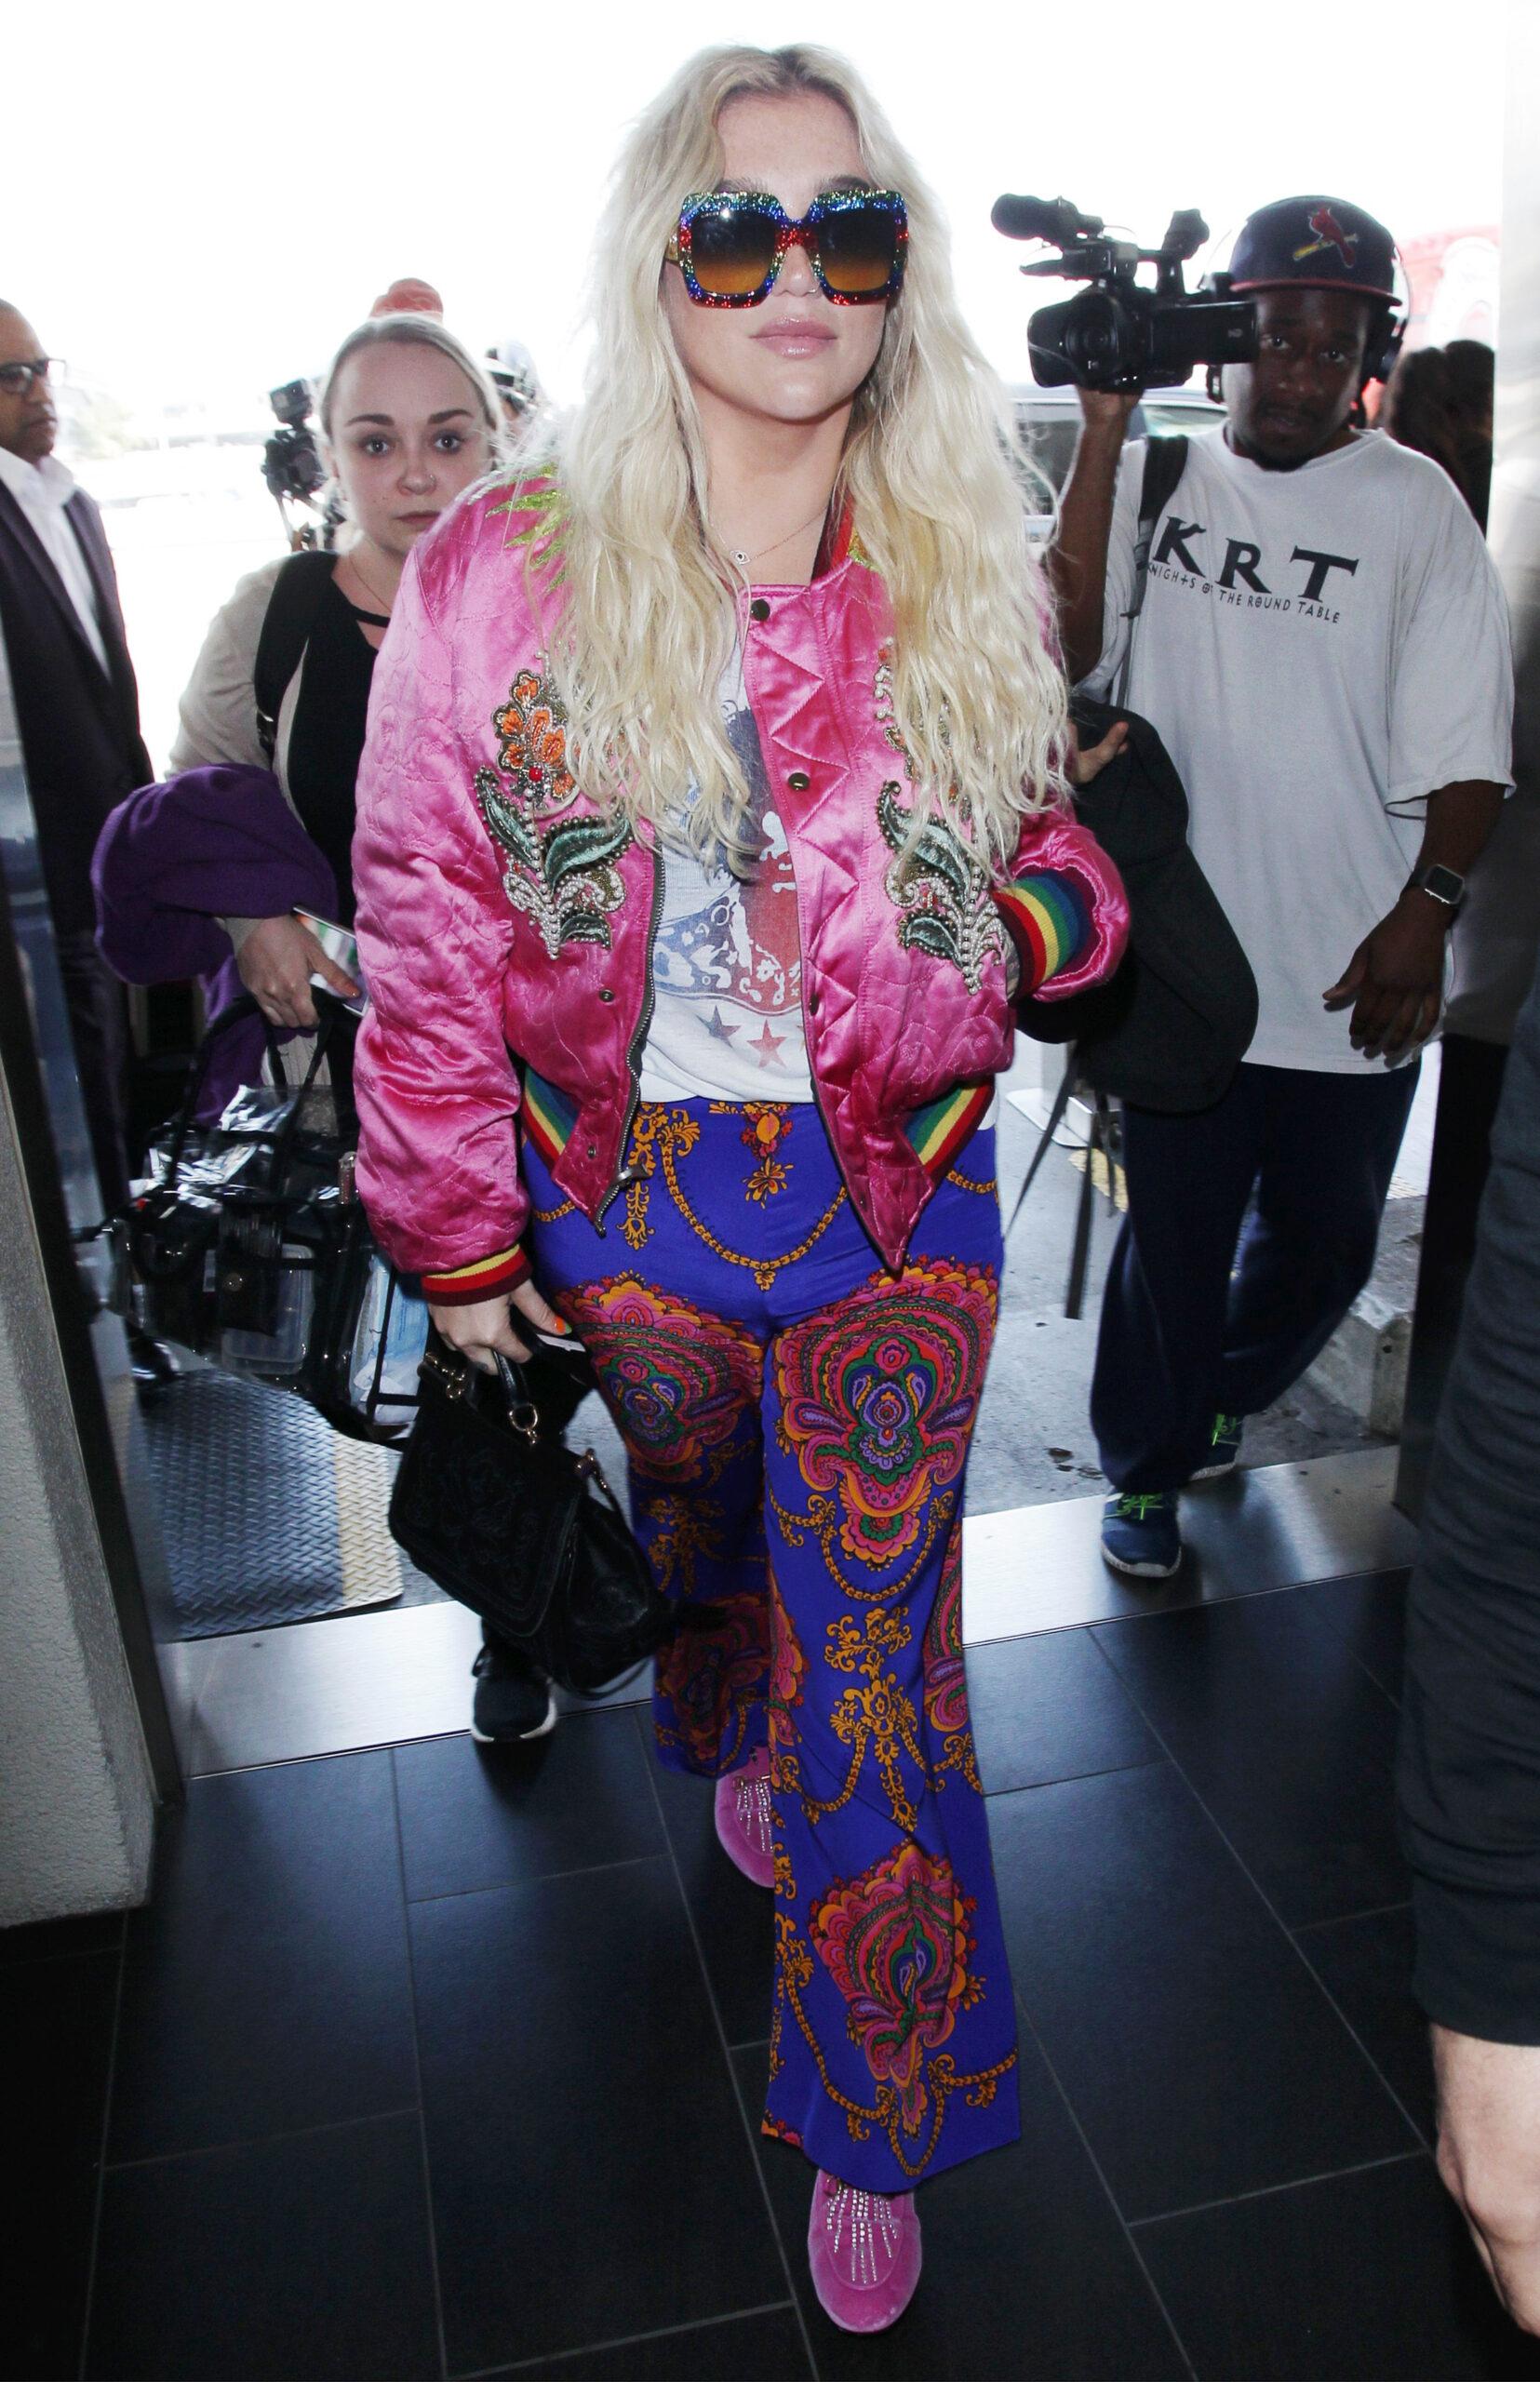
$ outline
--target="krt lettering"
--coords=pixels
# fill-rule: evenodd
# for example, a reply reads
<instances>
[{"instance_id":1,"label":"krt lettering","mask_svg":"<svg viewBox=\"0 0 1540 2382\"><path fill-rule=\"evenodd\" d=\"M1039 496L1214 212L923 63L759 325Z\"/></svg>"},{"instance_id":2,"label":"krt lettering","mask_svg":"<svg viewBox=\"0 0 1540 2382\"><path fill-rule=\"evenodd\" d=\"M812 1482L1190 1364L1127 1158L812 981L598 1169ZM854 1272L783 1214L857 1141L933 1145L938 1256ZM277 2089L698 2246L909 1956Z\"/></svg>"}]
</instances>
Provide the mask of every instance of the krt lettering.
<instances>
[{"instance_id":1,"label":"krt lettering","mask_svg":"<svg viewBox=\"0 0 1540 2382\"><path fill-rule=\"evenodd\" d=\"M1203 582L1208 575L1193 546L1208 535L1205 524L1185 520L1172 513L1163 523L1151 556L1151 568L1172 567ZM1263 550L1252 542L1232 538L1225 541L1225 559L1213 582L1223 590L1233 593L1238 582L1256 596L1265 596L1275 592L1262 574ZM1302 603L1320 604L1332 572L1338 570L1356 575L1359 559L1295 545L1285 569L1298 564L1307 567L1305 585L1297 591Z\"/></svg>"},{"instance_id":2,"label":"krt lettering","mask_svg":"<svg viewBox=\"0 0 1540 2382\"><path fill-rule=\"evenodd\" d=\"M1261 549L1253 543L1233 539L1227 542L1225 560L1217 582L1225 589L1233 589L1237 576L1252 591L1259 595L1265 595L1271 592L1258 576L1254 567L1261 559Z\"/></svg>"},{"instance_id":3,"label":"krt lettering","mask_svg":"<svg viewBox=\"0 0 1540 2382\"><path fill-rule=\"evenodd\" d=\"M1185 523L1172 514L1164 524L1153 559L1156 565L1169 562L1174 554L1178 558L1179 566L1197 579L1204 576L1202 569L1187 549L1185 540L1205 535L1204 525L1197 522Z\"/></svg>"},{"instance_id":4,"label":"krt lettering","mask_svg":"<svg viewBox=\"0 0 1540 2382\"><path fill-rule=\"evenodd\" d=\"M1334 569L1345 569L1349 575L1356 574L1359 560L1295 546L1291 561L1305 561L1312 566L1308 582L1304 591L1304 601L1319 601L1330 571Z\"/></svg>"}]
</instances>

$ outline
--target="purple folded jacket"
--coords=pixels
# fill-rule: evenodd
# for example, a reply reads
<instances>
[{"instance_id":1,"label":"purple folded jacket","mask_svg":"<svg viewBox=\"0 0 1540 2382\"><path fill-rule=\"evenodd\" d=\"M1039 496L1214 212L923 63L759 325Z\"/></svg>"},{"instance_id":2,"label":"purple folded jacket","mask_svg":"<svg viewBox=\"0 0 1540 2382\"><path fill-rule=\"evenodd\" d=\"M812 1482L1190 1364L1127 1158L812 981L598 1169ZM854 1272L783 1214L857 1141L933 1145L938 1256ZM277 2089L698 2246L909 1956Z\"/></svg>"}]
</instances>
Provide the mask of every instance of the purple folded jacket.
<instances>
[{"instance_id":1,"label":"purple folded jacket","mask_svg":"<svg viewBox=\"0 0 1540 2382\"><path fill-rule=\"evenodd\" d=\"M198 978L209 1019L214 1019L244 991L221 917L274 917L299 906L325 918L336 916L337 891L330 866L300 823L271 771L243 764L199 767L137 790L111 813L97 842L92 865L99 947L114 970L127 982L142 984ZM236 1087L260 1080L266 1038L260 1016L233 1022L212 1054L198 1109L200 1122L218 1117Z\"/></svg>"}]
</instances>

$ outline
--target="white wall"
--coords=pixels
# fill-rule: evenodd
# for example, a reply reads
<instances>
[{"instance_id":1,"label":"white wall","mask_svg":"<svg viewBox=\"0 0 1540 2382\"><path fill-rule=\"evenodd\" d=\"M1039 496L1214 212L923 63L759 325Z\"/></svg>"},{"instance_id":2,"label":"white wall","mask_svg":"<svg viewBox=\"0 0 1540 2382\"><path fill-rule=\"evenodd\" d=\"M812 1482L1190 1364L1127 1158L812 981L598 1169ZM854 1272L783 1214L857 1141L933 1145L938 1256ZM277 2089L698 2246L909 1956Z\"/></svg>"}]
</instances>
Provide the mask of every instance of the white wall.
<instances>
[{"instance_id":1,"label":"white wall","mask_svg":"<svg viewBox=\"0 0 1540 2382\"><path fill-rule=\"evenodd\" d=\"M154 1803L152 1780L84 1472L8 1108L0 1104L0 1926L135 1905L148 1892Z\"/></svg>"}]
</instances>

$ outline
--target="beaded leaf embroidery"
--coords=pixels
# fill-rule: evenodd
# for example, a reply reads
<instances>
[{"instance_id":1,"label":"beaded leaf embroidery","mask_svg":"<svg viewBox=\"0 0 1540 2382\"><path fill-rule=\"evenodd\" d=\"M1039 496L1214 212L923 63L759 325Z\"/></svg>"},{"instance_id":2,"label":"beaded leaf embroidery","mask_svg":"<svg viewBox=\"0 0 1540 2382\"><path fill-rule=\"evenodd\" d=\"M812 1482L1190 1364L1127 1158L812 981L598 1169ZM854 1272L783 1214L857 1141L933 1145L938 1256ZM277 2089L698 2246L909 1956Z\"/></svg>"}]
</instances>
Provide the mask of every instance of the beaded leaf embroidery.
<instances>
[{"instance_id":1,"label":"beaded leaf embroidery","mask_svg":"<svg viewBox=\"0 0 1540 2382\"><path fill-rule=\"evenodd\" d=\"M625 890L616 863L632 840L631 825L623 820L588 817L567 818L543 832L527 815L516 794L500 788L495 771L484 767L475 777L477 801L489 834L506 857L502 881L510 904L531 918L551 958L569 942L612 944L609 917L622 905Z\"/></svg>"},{"instance_id":2,"label":"beaded leaf embroidery","mask_svg":"<svg viewBox=\"0 0 1540 2382\"><path fill-rule=\"evenodd\" d=\"M990 875L984 866L949 825L936 818L926 822L913 846L906 849L913 814L901 804L899 783L889 780L878 795L877 816L884 838L896 856L885 875L885 890L904 915L899 930L900 946L927 953L957 967L971 994L979 992L984 963L991 957L1005 959L1008 934L992 897Z\"/></svg>"}]
</instances>

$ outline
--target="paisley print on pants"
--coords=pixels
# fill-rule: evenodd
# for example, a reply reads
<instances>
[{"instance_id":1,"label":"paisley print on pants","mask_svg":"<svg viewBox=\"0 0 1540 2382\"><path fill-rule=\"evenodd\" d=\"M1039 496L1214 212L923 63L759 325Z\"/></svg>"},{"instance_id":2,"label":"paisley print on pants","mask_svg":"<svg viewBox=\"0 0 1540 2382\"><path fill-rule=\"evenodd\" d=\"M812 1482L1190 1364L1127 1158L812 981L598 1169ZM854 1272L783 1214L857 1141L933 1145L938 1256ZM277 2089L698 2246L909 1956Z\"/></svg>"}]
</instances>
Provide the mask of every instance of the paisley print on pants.
<instances>
[{"instance_id":1,"label":"paisley print on pants","mask_svg":"<svg viewBox=\"0 0 1540 2382\"><path fill-rule=\"evenodd\" d=\"M662 1479L715 1479L730 1456L732 1440L744 1409L758 1404L762 1373L762 1353L751 1332L726 1318L707 1313L681 1296L670 1296L629 1273L563 1292L560 1302L598 1370L636 1471Z\"/></svg>"},{"instance_id":2,"label":"paisley print on pants","mask_svg":"<svg viewBox=\"0 0 1540 2382\"><path fill-rule=\"evenodd\" d=\"M916 1542L936 1492L961 1477L992 1337L997 1297L996 1277L989 1268L939 1260L908 1267L898 1284L881 1274L834 1310L781 1332L773 1351L783 1449L795 1453L809 1488L836 1495L839 1515L838 1542L845 1554L873 1569L889 1567Z\"/></svg>"}]
</instances>

